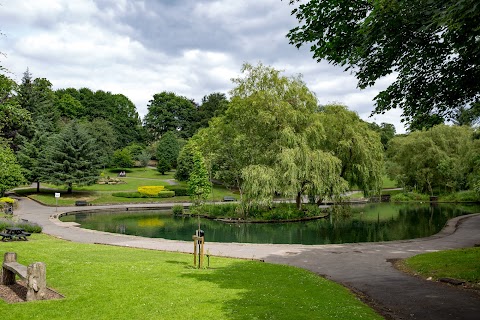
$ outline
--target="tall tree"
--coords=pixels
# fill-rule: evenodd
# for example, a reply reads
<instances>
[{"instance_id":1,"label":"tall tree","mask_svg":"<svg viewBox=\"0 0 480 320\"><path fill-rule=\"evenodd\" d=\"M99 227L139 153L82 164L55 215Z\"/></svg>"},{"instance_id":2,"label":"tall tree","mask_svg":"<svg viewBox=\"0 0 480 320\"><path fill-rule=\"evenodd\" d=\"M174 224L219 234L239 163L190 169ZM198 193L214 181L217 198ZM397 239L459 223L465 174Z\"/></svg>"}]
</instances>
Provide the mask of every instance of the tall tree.
<instances>
[{"instance_id":1,"label":"tall tree","mask_svg":"<svg viewBox=\"0 0 480 320\"><path fill-rule=\"evenodd\" d=\"M42 174L42 180L50 182L56 185L67 185L67 192L71 194L73 185L88 185L93 184L97 181L99 174L99 166L98 147L95 142L79 124L75 121L70 123L58 134L51 136L45 150L45 157L41 160Z\"/></svg>"},{"instance_id":2,"label":"tall tree","mask_svg":"<svg viewBox=\"0 0 480 320\"><path fill-rule=\"evenodd\" d=\"M207 127L209 122L211 118L222 115L226 110L228 106L229 101L224 93L213 93L202 98L202 104L198 107L196 125L197 130L201 128Z\"/></svg>"},{"instance_id":3,"label":"tall tree","mask_svg":"<svg viewBox=\"0 0 480 320\"><path fill-rule=\"evenodd\" d=\"M196 111L196 104L191 100L182 96L178 96L172 92L162 92L160 93L154 94L153 99L149 101L148 112L144 119L144 125L153 139L157 139L169 131L175 132L178 137L187 139L191 137L195 132L196 129L194 123Z\"/></svg>"},{"instance_id":4,"label":"tall tree","mask_svg":"<svg viewBox=\"0 0 480 320\"><path fill-rule=\"evenodd\" d=\"M15 92L17 89L17 85L14 81L3 75L0 75L0 137L9 140L10 145L14 150L18 150L20 142L16 139L19 132L26 129L29 125L31 121L31 114L26 109L22 108L18 102Z\"/></svg>"},{"instance_id":5,"label":"tall tree","mask_svg":"<svg viewBox=\"0 0 480 320\"><path fill-rule=\"evenodd\" d=\"M451 119L458 108L463 107L469 109L480 103L480 82L471 80L480 78L480 53L478 42L480 31L478 24L480 17L480 5L477 0L418 0L400 1L370 0L312 0L301 4L292 11L300 25L288 33L289 42L299 47L308 43L315 59L320 60L324 59L335 65L343 66L352 71L358 80L358 86L363 89L372 85L389 74L396 74L396 79L390 86L375 97L376 104L375 113L381 113L394 108L402 108L405 122L419 121L418 117L438 115L441 119ZM419 128L437 124L427 122ZM296 5L299 0L291 0L289 4Z\"/></svg>"},{"instance_id":6,"label":"tall tree","mask_svg":"<svg viewBox=\"0 0 480 320\"><path fill-rule=\"evenodd\" d=\"M384 150L378 134L369 128L368 124L360 119L356 113L348 110L346 106L338 105L327 105L322 108L321 113L322 122L327 139L325 139L323 149L330 152L338 158L341 162L341 177L347 181L351 187L356 186L362 190L366 196L374 194L378 194L381 188L384 163Z\"/></svg>"},{"instance_id":7,"label":"tall tree","mask_svg":"<svg viewBox=\"0 0 480 320\"><path fill-rule=\"evenodd\" d=\"M256 199L260 203L265 203L267 194L259 191L264 183L264 190L273 198L273 182L276 191L296 198L300 208L303 195L307 192L315 192L318 197L337 195L345 189L345 182L340 176L339 160L330 154L321 150L322 142L325 138L324 131L317 108L317 98L306 86L300 77L285 77L279 71L261 64L255 66L246 63L242 69L244 76L233 80L236 86L231 93L232 97L228 108L223 116L212 118L209 127L199 131L194 138L197 145L211 165L215 178L239 189L241 193L242 202L246 201L250 203ZM244 190L249 194L243 197Z\"/></svg>"},{"instance_id":8,"label":"tall tree","mask_svg":"<svg viewBox=\"0 0 480 320\"><path fill-rule=\"evenodd\" d=\"M211 191L212 186L209 180L209 175L202 155L199 151L195 151L193 159L193 168L188 181L188 187L190 196L195 204L199 204L207 199Z\"/></svg>"},{"instance_id":9,"label":"tall tree","mask_svg":"<svg viewBox=\"0 0 480 320\"><path fill-rule=\"evenodd\" d=\"M157 150L156 154L158 160L162 159L165 160L168 165L168 170L172 169L177 167L177 159L181 148L177 137L173 132L169 131L161 137L157 146Z\"/></svg>"},{"instance_id":10,"label":"tall tree","mask_svg":"<svg viewBox=\"0 0 480 320\"><path fill-rule=\"evenodd\" d=\"M10 148L5 141L0 139L0 197L2 197L6 191L21 184L25 182L25 180L22 174L22 170L21 166L17 162L17 160L13 152Z\"/></svg>"}]
</instances>

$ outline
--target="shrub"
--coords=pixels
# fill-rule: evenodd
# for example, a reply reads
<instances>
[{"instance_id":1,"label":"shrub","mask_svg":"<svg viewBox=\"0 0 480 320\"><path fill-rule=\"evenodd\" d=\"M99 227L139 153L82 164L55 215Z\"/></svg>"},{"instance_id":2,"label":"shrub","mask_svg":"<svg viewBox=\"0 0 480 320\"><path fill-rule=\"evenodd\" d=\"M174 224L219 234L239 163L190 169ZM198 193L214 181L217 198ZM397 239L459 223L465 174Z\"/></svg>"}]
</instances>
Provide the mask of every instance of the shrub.
<instances>
[{"instance_id":1,"label":"shrub","mask_svg":"<svg viewBox=\"0 0 480 320\"><path fill-rule=\"evenodd\" d=\"M158 196L160 192L161 192L166 188L163 186L141 186L139 187L138 188L138 192L145 195L152 197L154 197Z\"/></svg>"},{"instance_id":2,"label":"shrub","mask_svg":"<svg viewBox=\"0 0 480 320\"><path fill-rule=\"evenodd\" d=\"M175 205L172 207L172 211L174 215L182 215L184 211L184 209L182 205Z\"/></svg>"},{"instance_id":3,"label":"shrub","mask_svg":"<svg viewBox=\"0 0 480 320\"><path fill-rule=\"evenodd\" d=\"M391 197L391 201L394 202L414 201L428 201L430 200L430 196L425 194L422 194L414 192L409 192L407 193L402 193L396 194Z\"/></svg>"},{"instance_id":4,"label":"shrub","mask_svg":"<svg viewBox=\"0 0 480 320\"><path fill-rule=\"evenodd\" d=\"M111 195L115 197L130 198L148 198L148 196L146 195L144 195L138 192L115 192Z\"/></svg>"},{"instance_id":5,"label":"shrub","mask_svg":"<svg viewBox=\"0 0 480 320\"><path fill-rule=\"evenodd\" d=\"M161 198L168 198L173 197L175 196L175 192L173 191L161 191L158 193L158 197Z\"/></svg>"},{"instance_id":6,"label":"shrub","mask_svg":"<svg viewBox=\"0 0 480 320\"><path fill-rule=\"evenodd\" d=\"M175 196L189 196L188 189L188 188L180 186L167 186L166 189L175 192Z\"/></svg>"},{"instance_id":7,"label":"shrub","mask_svg":"<svg viewBox=\"0 0 480 320\"><path fill-rule=\"evenodd\" d=\"M0 230L3 230L7 227L18 227L23 228L26 232L33 233L41 233L42 231L42 227L35 223L32 223L27 221L16 223L11 220L5 219L0 219Z\"/></svg>"}]
</instances>

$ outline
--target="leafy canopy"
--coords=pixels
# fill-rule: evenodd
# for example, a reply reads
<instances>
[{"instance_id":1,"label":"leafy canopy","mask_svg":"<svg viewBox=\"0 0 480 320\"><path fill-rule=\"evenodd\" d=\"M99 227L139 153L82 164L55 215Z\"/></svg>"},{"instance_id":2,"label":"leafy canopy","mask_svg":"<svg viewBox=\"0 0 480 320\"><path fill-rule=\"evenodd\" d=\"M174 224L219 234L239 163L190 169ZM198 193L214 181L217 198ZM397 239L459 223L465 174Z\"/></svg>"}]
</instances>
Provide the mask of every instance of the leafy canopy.
<instances>
[{"instance_id":1,"label":"leafy canopy","mask_svg":"<svg viewBox=\"0 0 480 320\"><path fill-rule=\"evenodd\" d=\"M362 89L373 85L386 76L392 74L397 76L395 81L385 90L379 93L375 98L376 105L375 112L381 113L397 107L403 109L403 120L409 123L423 116L424 126L416 123L415 127L430 126L440 123L427 116L437 116L441 119L452 119L458 107L479 108L480 90L480 82L473 79L480 79L480 52L479 48L480 30L478 22L480 18L480 3L476 0L410 0L406 1L378 0L312 0L301 4L292 11L300 25L292 29L287 36L292 44L298 47L308 43L315 59L320 60L324 59L335 65L341 65L352 71L358 80L358 86ZM290 0L291 5L297 4L298 0Z\"/></svg>"}]
</instances>

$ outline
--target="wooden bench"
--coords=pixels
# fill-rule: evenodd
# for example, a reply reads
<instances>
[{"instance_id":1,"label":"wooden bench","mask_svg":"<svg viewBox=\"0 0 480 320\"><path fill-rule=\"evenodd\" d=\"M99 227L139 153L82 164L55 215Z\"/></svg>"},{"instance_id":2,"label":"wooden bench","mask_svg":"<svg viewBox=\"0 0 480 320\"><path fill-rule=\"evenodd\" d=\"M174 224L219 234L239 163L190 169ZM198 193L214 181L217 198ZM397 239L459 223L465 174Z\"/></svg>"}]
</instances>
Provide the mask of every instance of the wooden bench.
<instances>
[{"instance_id":1,"label":"wooden bench","mask_svg":"<svg viewBox=\"0 0 480 320\"><path fill-rule=\"evenodd\" d=\"M237 200L233 197L231 196L224 196L223 199L224 202L228 202L235 201Z\"/></svg>"},{"instance_id":2,"label":"wooden bench","mask_svg":"<svg viewBox=\"0 0 480 320\"><path fill-rule=\"evenodd\" d=\"M75 201L75 206L88 206L88 202L84 200L77 200L79 201Z\"/></svg>"},{"instance_id":3,"label":"wooden bench","mask_svg":"<svg viewBox=\"0 0 480 320\"><path fill-rule=\"evenodd\" d=\"M0 233L0 236L3 238L0 240L4 241L8 240L6 239L12 240L12 234L4 233L2 233L4 232Z\"/></svg>"},{"instance_id":4,"label":"wooden bench","mask_svg":"<svg viewBox=\"0 0 480 320\"><path fill-rule=\"evenodd\" d=\"M46 282L46 267L44 263L38 262L33 263L28 266L23 265L17 262L17 255L13 252L5 252L4 259L2 266L2 274L1 285L12 285L16 283L15 279L17 274L22 279L26 281L27 291L26 301L43 300L47 291Z\"/></svg>"}]
</instances>

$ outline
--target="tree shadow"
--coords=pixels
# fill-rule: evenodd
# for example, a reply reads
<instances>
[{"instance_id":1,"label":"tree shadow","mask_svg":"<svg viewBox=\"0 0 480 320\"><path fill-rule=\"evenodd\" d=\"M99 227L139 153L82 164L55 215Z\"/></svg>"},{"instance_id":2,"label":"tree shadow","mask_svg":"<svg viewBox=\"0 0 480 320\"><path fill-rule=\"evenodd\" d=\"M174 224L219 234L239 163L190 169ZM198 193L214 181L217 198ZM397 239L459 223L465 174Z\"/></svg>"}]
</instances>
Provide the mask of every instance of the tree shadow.
<instances>
[{"instance_id":1,"label":"tree shadow","mask_svg":"<svg viewBox=\"0 0 480 320\"><path fill-rule=\"evenodd\" d=\"M342 318L346 319L375 317L373 311L361 307L361 303L350 295L346 289L337 284L328 281L310 272L293 267L276 265L254 261L241 261L206 272L190 273L181 276L216 284L219 288L236 291L236 297L224 303L222 308L228 319L325 319ZM352 315L350 311L354 309L360 313Z\"/></svg>"}]
</instances>

